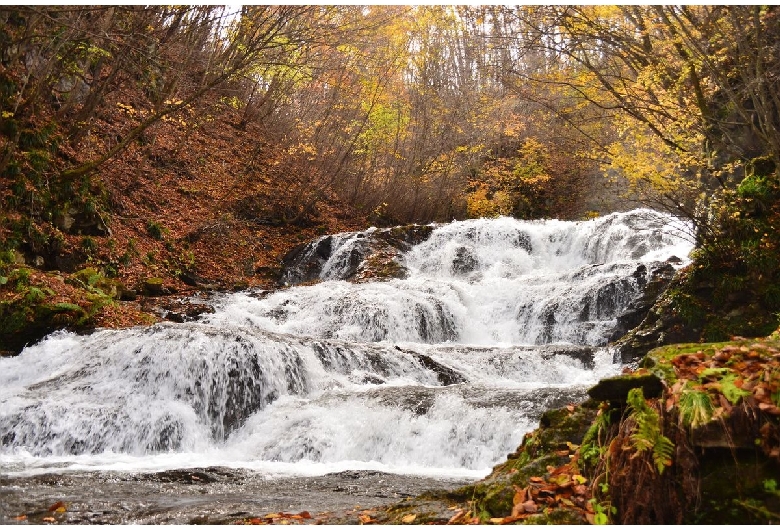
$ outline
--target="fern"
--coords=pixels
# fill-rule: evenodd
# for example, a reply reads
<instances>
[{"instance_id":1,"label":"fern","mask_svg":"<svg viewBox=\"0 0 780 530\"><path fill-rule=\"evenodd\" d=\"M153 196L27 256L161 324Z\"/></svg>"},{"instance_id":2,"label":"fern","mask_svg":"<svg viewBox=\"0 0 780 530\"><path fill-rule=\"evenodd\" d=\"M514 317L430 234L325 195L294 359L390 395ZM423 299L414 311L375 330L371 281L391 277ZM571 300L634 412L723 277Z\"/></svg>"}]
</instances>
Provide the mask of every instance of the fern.
<instances>
[{"instance_id":1,"label":"fern","mask_svg":"<svg viewBox=\"0 0 780 530\"><path fill-rule=\"evenodd\" d=\"M630 438L638 455L647 450L652 450L652 459L659 474L672 464L672 458L674 451L673 441L661 434L659 414L648 405L644 398L642 388L636 388L629 391L627 399L631 412L629 417L633 419L636 425L635 429Z\"/></svg>"},{"instance_id":2,"label":"fern","mask_svg":"<svg viewBox=\"0 0 780 530\"><path fill-rule=\"evenodd\" d=\"M714 408L709 396L706 392L698 391L684 391L681 395L679 401L680 418L684 425L691 428L695 428L710 421L714 412Z\"/></svg>"},{"instance_id":3,"label":"fern","mask_svg":"<svg viewBox=\"0 0 780 530\"><path fill-rule=\"evenodd\" d=\"M751 395L751 393L740 388L735 385L737 377L736 373L731 373L724 376L720 381L721 391L732 405L736 405L741 398Z\"/></svg>"}]
</instances>

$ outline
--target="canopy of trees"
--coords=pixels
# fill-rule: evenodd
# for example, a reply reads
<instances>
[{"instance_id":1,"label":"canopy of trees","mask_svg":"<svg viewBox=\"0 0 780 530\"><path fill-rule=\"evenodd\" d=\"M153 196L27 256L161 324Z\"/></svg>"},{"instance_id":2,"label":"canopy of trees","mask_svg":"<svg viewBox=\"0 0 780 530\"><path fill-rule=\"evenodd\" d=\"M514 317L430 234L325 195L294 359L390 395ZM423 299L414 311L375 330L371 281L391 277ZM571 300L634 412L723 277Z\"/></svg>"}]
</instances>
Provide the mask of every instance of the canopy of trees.
<instances>
[{"instance_id":1,"label":"canopy of trees","mask_svg":"<svg viewBox=\"0 0 780 530\"><path fill-rule=\"evenodd\" d=\"M50 125L65 133L59 138L75 150L89 135L111 92L127 82L142 85L147 100L125 103L134 119L122 136L93 157L62 169L57 178L69 181L97 170L165 119L180 119L187 108L212 92L242 111L241 126L260 122L288 151L290 157L305 160L313 169L296 181L303 213L328 187L360 207L397 220L445 219L467 215L582 216L590 177L606 167L649 200L694 216L700 193L735 187L757 164L778 162L778 29L776 8L752 6L583 7L309 6L245 6L236 14L217 6L41 7L3 9L2 56L3 143L0 170L7 172L36 165L35 143L25 134L46 106L56 109ZM36 126L37 137L50 130Z\"/></svg>"}]
</instances>

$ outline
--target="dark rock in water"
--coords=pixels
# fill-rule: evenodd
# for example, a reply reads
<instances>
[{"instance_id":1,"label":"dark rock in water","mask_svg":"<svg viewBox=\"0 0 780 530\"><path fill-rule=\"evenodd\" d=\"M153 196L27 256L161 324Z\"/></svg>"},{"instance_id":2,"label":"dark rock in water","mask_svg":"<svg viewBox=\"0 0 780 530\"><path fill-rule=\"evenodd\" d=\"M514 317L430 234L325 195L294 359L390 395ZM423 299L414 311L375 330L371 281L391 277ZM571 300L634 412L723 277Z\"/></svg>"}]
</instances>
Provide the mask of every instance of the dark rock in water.
<instances>
[{"instance_id":1,"label":"dark rock in water","mask_svg":"<svg viewBox=\"0 0 780 530\"><path fill-rule=\"evenodd\" d=\"M518 234L516 242L516 246L523 249L530 254L533 250L531 240L529 234L522 232Z\"/></svg>"},{"instance_id":2,"label":"dark rock in water","mask_svg":"<svg viewBox=\"0 0 780 530\"><path fill-rule=\"evenodd\" d=\"M437 362L430 357L426 355L404 350L396 346L399 351L405 351L405 352L415 356L424 367L436 373L438 381L445 386L462 383L466 382L466 378L461 374L456 371Z\"/></svg>"},{"instance_id":3,"label":"dark rock in water","mask_svg":"<svg viewBox=\"0 0 780 530\"><path fill-rule=\"evenodd\" d=\"M632 347L628 344L633 340L624 338L627 333L638 334L643 333L637 328L641 324L643 328L648 324L647 320L652 319L651 310L671 283L676 273L676 269L668 262L650 265L649 272L645 265L640 265L633 275L639 285L643 290L642 295L631 303L617 318L617 323L609 338L610 342L620 341L618 345L618 349L621 361L625 363L630 363L641 357L650 349L661 344L654 344L645 349L640 345L641 341Z\"/></svg>"},{"instance_id":4,"label":"dark rock in water","mask_svg":"<svg viewBox=\"0 0 780 530\"><path fill-rule=\"evenodd\" d=\"M617 359L627 364L636 362L654 348L673 343L695 342L699 340L699 332L686 324L681 316L672 310L669 290L683 282L668 262L657 271L657 277L651 273L651 278L642 297L638 300L622 315L618 319L618 325L610 338L615 341Z\"/></svg>"},{"instance_id":5,"label":"dark rock in water","mask_svg":"<svg viewBox=\"0 0 780 530\"><path fill-rule=\"evenodd\" d=\"M203 314L215 312L214 306L208 304L186 299L170 299L160 298L152 302L148 300L143 300L142 307L145 311L159 315L163 319L174 322L181 323L197 320Z\"/></svg>"},{"instance_id":6,"label":"dark rock in water","mask_svg":"<svg viewBox=\"0 0 780 530\"><path fill-rule=\"evenodd\" d=\"M593 369L595 366L595 348L587 346L573 345L544 345L533 348L538 350L543 359L547 360L559 355L568 356L581 362L586 369Z\"/></svg>"},{"instance_id":7,"label":"dark rock in water","mask_svg":"<svg viewBox=\"0 0 780 530\"><path fill-rule=\"evenodd\" d=\"M452 264L452 269L455 274L460 274L464 275L474 271L478 265L478 260L468 248L464 247L459 247L456 252L456 256Z\"/></svg>"},{"instance_id":8,"label":"dark rock in water","mask_svg":"<svg viewBox=\"0 0 780 530\"><path fill-rule=\"evenodd\" d=\"M545 313L541 317L543 327L542 331L535 341L539 344L548 344L553 341L553 334L556 323L556 314L558 310L558 304L554 303L545 309Z\"/></svg>"},{"instance_id":9,"label":"dark rock in water","mask_svg":"<svg viewBox=\"0 0 780 530\"><path fill-rule=\"evenodd\" d=\"M400 255L428 238L433 230L434 226L409 225L357 233L325 236L312 242L297 246L283 258L283 270L280 281L280 285L295 285L322 279L323 269L343 245L351 246L337 267L328 266L334 270L332 279L356 281L378 280L405 277L406 272L401 263Z\"/></svg>"},{"instance_id":10,"label":"dark rock in water","mask_svg":"<svg viewBox=\"0 0 780 530\"><path fill-rule=\"evenodd\" d=\"M408 386L410 387L399 387L391 389L379 389L376 391L369 391L369 395L373 395L377 398L378 402L385 406L402 409L413 412L416 416L422 416L428 413L436 399L436 388L416 387Z\"/></svg>"},{"instance_id":11,"label":"dark rock in water","mask_svg":"<svg viewBox=\"0 0 780 530\"><path fill-rule=\"evenodd\" d=\"M308 282L318 279L323 267L330 255L332 248L332 236L327 236L314 242L302 244L297 246L287 253L282 260L283 266L283 271L280 283L293 285Z\"/></svg>"},{"instance_id":12,"label":"dark rock in water","mask_svg":"<svg viewBox=\"0 0 780 530\"><path fill-rule=\"evenodd\" d=\"M407 251L412 247L427 240L435 228L433 225L419 225L414 224L410 225L400 226L377 231L375 237L393 247L403 251Z\"/></svg>"}]
</instances>

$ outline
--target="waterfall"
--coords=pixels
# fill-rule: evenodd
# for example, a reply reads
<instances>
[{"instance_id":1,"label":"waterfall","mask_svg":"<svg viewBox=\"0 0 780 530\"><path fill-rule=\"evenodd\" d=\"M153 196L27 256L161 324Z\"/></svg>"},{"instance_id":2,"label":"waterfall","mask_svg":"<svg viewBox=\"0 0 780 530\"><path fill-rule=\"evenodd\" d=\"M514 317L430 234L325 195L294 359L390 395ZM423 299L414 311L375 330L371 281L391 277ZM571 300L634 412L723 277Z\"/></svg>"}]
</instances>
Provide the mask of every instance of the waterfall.
<instances>
[{"instance_id":1,"label":"waterfall","mask_svg":"<svg viewBox=\"0 0 780 530\"><path fill-rule=\"evenodd\" d=\"M680 267L691 248L678 221L644 209L582 222L545 221L523 222L507 218L471 220L430 227L412 242L400 246L395 259L404 276L383 281L346 282L360 268L382 230L325 236L299 251L301 267L322 281L272 291L224 294L215 303L215 311L197 322L95 332L87 337L58 331L14 358L0 359L0 472L31 473L61 469L149 469L218 465L258 469L269 473L316 474L348 469L374 469L404 473L480 477L517 445L546 409L582 399L587 386L620 370L606 347L621 315L630 309L670 257Z\"/></svg>"}]
</instances>

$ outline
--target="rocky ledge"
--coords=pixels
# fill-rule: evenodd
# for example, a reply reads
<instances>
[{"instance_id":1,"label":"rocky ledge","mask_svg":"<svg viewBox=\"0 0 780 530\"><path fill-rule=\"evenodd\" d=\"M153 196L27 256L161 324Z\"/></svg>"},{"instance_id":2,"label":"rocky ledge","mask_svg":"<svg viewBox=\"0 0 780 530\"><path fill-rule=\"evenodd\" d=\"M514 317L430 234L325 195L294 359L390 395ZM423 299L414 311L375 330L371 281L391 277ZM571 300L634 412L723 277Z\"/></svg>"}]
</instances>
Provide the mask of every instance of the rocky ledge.
<instances>
[{"instance_id":1,"label":"rocky ledge","mask_svg":"<svg viewBox=\"0 0 780 530\"><path fill-rule=\"evenodd\" d=\"M284 271L280 280L280 285L296 285L321 280L324 266L344 244L350 245L341 258L343 262L338 279L348 280L356 282L406 277L406 270L400 256L413 246L426 240L434 230L434 225L419 225L414 224L384 229L371 229L367 231L325 236L311 242L300 245L289 252L283 259Z\"/></svg>"}]
</instances>

